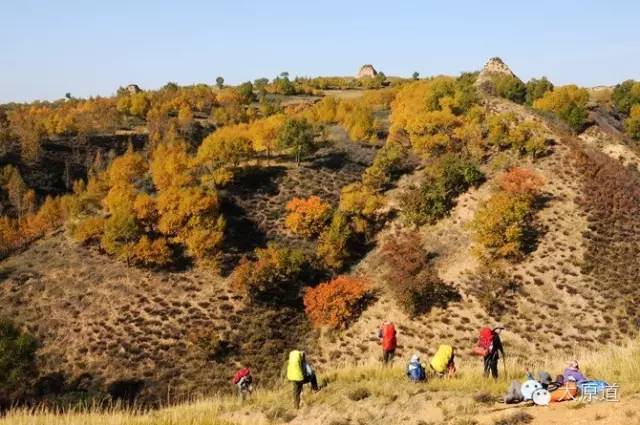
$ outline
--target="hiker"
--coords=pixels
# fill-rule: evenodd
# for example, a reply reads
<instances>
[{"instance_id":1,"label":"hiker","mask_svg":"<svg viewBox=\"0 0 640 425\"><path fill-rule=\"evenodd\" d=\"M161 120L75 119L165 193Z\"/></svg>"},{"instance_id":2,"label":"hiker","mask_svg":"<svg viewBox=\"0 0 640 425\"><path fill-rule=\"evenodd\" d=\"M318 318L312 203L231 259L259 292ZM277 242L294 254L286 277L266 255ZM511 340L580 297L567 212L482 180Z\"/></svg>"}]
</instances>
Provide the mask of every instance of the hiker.
<instances>
[{"instance_id":1,"label":"hiker","mask_svg":"<svg viewBox=\"0 0 640 425\"><path fill-rule=\"evenodd\" d=\"M253 388L252 383L253 379L249 368L245 367L238 370L235 374L232 381L237 387L239 395L242 401L244 401L248 395L252 394Z\"/></svg>"},{"instance_id":2,"label":"hiker","mask_svg":"<svg viewBox=\"0 0 640 425\"><path fill-rule=\"evenodd\" d=\"M449 378L453 377L456 371L455 362L455 356L454 347L444 344L439 346L437 351L430 362L430 366L437 376L441 378L447 377Z\"/></svg>"},{"instance_id":3,"label":"hiker","mask_svg":"<svg viewBox=\"0 0 640 425\"><path fill-rule=\"evenodd\" d=\"M420 382L426 380L426 373L424 365L420 361L419 355L416 352L411 358L409 363L407 367L407 371L406 373L409 379L413 382Z\"/></svg>"},{"instance_id":4,"label":"hiker","mask_svg":"<svg viewBox=\"0 0 640 425\"><path fill-rule=\"evenodd\" d=\"M567 363L567 367L564 371L562 376L563 376L564 381L568 381L571 377L578 383L585 381L587 381L587 379L580 370L579 365L577 360L573 360Z\"/></svg>"},{"instance_id":5,"label":"hiker","mask_svg":"<svg viewBox=\"0 0 640 425\"><path fill-rule=\"evenodd\" d=\"M500 327L492 328L481 328L477 347L474 347L474 353L480 353L483 355L484 369L484 377L493 376L494 380L498 378L498 362L501 354L504 358L504 351L500 336L500 332L504 329Z\"/></svg>"},{"instance_id":6,"label":"hiker","mask_svg":"<svg viewBox=\"0 0 640 425\"><path fill-rule=\"evenodd\" d=\"M313 391L317 391L318 389L317 379L314 371L310 364L306 360L306 356L304 352L297 350L292 350L289 354L287 369L287 378L293 385L293 400L295 409L299 409L300 402L300 398L304 384L309 383Z\"/></svg>"},{"instance_id":7,"label":"hiker","mask_svg":"<svg viewBox=\"0 0 640 425\"><path fill-rule=\"evenodd\" d=\"M379 329L378 336L380 340L382 346L383 352L383 364L386 365L392 361L394 357L397 344L396 334L396 330L394 325L392 322L385 320Z\"/></svg>"}]
</instances>

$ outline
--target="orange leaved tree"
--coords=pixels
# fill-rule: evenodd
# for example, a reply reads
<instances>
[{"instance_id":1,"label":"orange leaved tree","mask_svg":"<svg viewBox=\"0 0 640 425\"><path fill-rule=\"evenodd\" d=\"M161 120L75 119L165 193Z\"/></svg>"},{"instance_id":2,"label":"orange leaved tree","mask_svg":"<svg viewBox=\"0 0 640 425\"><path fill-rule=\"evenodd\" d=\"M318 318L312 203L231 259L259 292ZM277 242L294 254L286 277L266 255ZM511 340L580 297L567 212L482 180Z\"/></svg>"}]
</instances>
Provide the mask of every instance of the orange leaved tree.
<instances>
[{"instance_id":1,"label":"orange leaved tree","mask_svg":"<svg viewBox=\"0 0 640 425\"><path fill-rule=\"evenodd\" d=\"M368 282L365 278L346 276L340 276L328 282L322 283L315 287L308 290L304 297L305 312L315 327L327 326L333 328L344 328L358 316L364 308L371 295Z\"/></svg>"},{"instance_id":2,"label":"orange leaved tree","mask_svg":"<svg viewBox=\"0 0 640 425\"><path fill-rule=\"evenodd\" d=\"M289 213L284 221L286 225L294 234L306 237L312 237L317 235L321 232L331 213L331 208L329 204L322 201L320 197L316 196L312 196L306 199L294 198L287 203L286 208Z\"/></svg>"}]
</instances>

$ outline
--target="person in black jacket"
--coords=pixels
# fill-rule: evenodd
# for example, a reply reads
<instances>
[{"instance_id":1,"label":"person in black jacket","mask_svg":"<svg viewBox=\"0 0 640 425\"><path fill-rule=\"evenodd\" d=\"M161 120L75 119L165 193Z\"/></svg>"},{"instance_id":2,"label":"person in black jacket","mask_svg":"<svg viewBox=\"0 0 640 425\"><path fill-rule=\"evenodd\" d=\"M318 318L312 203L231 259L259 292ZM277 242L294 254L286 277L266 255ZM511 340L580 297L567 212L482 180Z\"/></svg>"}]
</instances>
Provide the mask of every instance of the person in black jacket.
<instances>
[{"instance_id":1,"label":"person in black jacket","mask_svg":"<svg viewBox=\"0 0 640 425\"><path fill-rule=\"evenodd\" d=\"M493 329L493 338L491 346L488 354L484 358L484 376L488 378L490 374L494 379L498 379L498 362L500 357L500 353L504 358L504 351L502 343L500 337L500 333L503 328L498 327Z\"/></svg>"}]
</instances>

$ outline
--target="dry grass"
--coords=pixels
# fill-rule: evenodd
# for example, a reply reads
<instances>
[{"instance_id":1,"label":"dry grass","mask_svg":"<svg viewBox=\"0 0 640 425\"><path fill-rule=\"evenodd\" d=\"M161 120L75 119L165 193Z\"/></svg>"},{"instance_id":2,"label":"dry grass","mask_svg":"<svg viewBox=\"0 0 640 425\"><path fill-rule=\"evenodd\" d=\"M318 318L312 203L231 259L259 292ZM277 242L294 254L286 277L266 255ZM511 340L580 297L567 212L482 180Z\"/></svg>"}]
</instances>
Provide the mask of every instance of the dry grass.
<instances>
[{"instance_id":1,"label":"dry grass","mask_svg":"<svg viewBox=\"0 0 640 425\"><path fill-rule=\"evenodd\" d=\"M149 412L140 412L116 409L105 412L71 412L60 414L39 410L30 412L22 410L10 412L0 423L4 425L175 425L181 424L202 425L280 423L295 420L299 423L321 417L329 423L325 410L330 409L336 416L330 416L335 420L347 420L354 411L367 409L373 406L384 406L395 411L397 415L411 415L415 402L432 403L431 399L438 399L437 405L442 418L455 421L467 421L488 410L487 404L473 400L477 393L498 395L504 392L510 380L523 378L524 363L508 362L508 376L503 376L497 381L482 378L479 362L463 361L459 366L459 372L455 378L442 380L434 378L425 384L414 384L404 378L404 364L385 368L373 363L340 368L320 376L323 389L316 393L303 392L303 409L298 412L291 411L290 388L287 384L272 390L263 389L256 392L247 404L243 405L237 398L229 396L219 396ZM640 391L640 346L637 342L623 347L610 347L598 353L576 353L587 375L620 384L622 399ZM551 354L546 358L538 360L533 366L538 370L544 369L554 373L562 370L564 358ZM567 407L578 407L578 403L567 403ZM510 415L503 418L518 424Z\"/></svg>"}]
</instances>

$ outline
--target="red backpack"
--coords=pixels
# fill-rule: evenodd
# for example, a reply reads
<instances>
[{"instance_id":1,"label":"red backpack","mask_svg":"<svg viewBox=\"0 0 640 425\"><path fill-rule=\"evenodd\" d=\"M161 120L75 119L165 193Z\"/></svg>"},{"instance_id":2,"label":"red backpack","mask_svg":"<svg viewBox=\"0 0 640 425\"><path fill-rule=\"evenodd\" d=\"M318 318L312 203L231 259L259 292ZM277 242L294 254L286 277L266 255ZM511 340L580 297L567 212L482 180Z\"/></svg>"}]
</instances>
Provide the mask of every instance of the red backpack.
<instances>
[{"instance_id":1,"label":"red backpack","mask_svg":"<svg viewBox=\"0 0 640 425\"><path fill-rule=\"evenodd\" d=\"M243 378L249 376L251 372L249 368L242 368L236 372L234 376L232 381L234 385L239 383L238 382Z\"/></svg>"},{"instance_id":2,"label":"red backpack","mask_svg":"<svg viewBox=\"0 0 640 425\"><path fill-rule=\"evenodd\" d=\"M485 327L480 330L477 345L472 348L473 353L484 357L489 354L492 348L494 336L494 332L491 328Z\"/></svg>"},{"instance_id":3,"label":"red backpack","mask_svg":"<svg viewBox=\"0 0 640 425\"><path fill-rule=\"evenodd\" d=\"M395 349L397 344L396 337L396 330L394 324L390 322L383 324L381 331L382 337L382 343L383 349L387 351Z\"/></svg>"}]
</instances>

